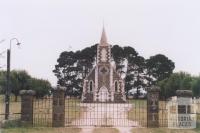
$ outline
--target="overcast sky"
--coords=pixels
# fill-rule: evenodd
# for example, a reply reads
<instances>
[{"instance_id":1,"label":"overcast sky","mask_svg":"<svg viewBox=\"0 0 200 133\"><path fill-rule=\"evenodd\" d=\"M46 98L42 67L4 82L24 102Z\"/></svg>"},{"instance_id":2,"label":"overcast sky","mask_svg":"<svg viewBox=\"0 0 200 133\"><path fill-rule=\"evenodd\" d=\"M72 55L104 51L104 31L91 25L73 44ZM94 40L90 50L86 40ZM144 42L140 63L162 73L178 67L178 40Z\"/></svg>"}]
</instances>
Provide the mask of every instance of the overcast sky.
<instances>
[{"instance_id":1,"label":"overcast sky","mask_svg":"<svg viewBox=\"0 0 200 133\"><path fill-rule=\"evenodd\" d=\"M62 51L69 50L78 50L99 42L102 29L102 24L104 20L108 41L111 44L118 44L123 46L128 45L134 47L140 54L146 58L153 55L160 53L164 54L176 63L176 67L175 71L186 71L198 76L200 72L200 0L0 0L0 53L9 47L9 40L14 37L18 38L22 44L20 48L16 47L14 41L12 47L11 69L26 69L31 75L35 77L47 79L54 85L56 84L56 78L52 72L57 59ZM6 53L4 58L0 57L0 65L5 67L6 63ZM2 38L6 41L1 42Z\"/></svg>"}]
</instances>

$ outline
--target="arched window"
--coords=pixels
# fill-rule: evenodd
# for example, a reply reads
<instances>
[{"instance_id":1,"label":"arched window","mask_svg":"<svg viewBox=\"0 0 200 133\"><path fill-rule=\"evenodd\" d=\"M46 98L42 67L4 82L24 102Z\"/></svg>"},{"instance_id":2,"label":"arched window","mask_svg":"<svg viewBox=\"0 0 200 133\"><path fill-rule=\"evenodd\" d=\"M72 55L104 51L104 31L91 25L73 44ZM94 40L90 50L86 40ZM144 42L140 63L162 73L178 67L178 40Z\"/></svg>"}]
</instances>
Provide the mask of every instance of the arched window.
<instances>
[{"instance_id":1,"label":"arched window","mask_svg":"<svg viewBox=\"0 0 200 133\"><path fill-rule=\"evenodd\" d=\"M94 91L93 90L93 81L90 81L90 92Z\"/></svg>"},{"instance_id":2,"label":"arched window","mask_svg":"<svg viewBox=\"0 0 200 133\"><path fill-rule=\"evenodd\" d=\"M119 91L118 90L118 83L119 82L115 81L115 92Z\"/></svg>"}]
</instances>

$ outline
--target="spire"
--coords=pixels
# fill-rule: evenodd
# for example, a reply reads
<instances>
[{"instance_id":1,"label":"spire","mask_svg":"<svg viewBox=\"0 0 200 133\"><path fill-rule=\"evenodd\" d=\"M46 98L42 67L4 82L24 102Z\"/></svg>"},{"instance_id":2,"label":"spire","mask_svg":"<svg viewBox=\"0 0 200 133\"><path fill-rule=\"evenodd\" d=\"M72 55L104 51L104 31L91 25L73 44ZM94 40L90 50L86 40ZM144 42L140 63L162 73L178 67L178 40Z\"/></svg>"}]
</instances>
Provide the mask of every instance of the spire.
<instances>
[{"instance_id":1,"label":"spire","mask_svg":"<svg viewBox=\"0 0 200 133\"><path fill-rule=\"evenodd\" d=\"M100 45L107 45L108 43L107 44L107 39L104 27L103 25L102 35L101 36Z\"/></svg>"}]
</instances>

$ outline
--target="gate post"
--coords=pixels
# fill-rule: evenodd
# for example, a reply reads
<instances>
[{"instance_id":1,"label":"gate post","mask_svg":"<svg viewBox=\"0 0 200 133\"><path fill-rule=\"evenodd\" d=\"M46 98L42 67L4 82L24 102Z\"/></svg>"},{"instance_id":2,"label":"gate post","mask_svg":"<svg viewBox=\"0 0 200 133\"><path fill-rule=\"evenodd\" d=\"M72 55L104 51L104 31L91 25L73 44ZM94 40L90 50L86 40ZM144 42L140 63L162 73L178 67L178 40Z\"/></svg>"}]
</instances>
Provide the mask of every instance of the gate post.
<instances>
[{"instance_id":1,"label":"gate post","mask_svg":"<svg viewBox=\"0 0 200 133\"><path fill-rule=\"evenodd\" d=\"M64 96L65 92L65 88L61 87L58 86L53 92L53 115L52 113L53 117L52 115L53 119L52 126L55 127L64 127L65 125L65 94Z\"/></svg>"},{"instance_id":2,"label":"gate post","mask_svg":"<svg viewBox=\"0 0 200 133\"><path fill-rule=\"evenodd\" d=\"M159 126L159 96L160 88L156 86L154 86L148 90L147 99L147 127L152 128L160 127Z\"/></svg>"},{"instance_id":3,"label":"gate post","mask_svg":"<svg viewBox=\"0 0 200 133\"><path fill-rule=\"evenodd\" d=\"M196 109L195 105L196 106L193 102L192 96L193 96L192 90L178 90L176 91L177 99L177 113L176 117L178 117L173 119L177 120L177 123L179 123L175 126L171 128L184 129L192 129L196 128L196 120L197 118L196 113Z\"/></svg>"},{"instance_id":4,"label":"gate post","mask_svg":"<svg viewBox=\"0 0 200 133\"><path fill-rule=\"evenodd\" d=\"M35 93L35 91L31 90L22 90L20 91L21 99L21 121L25 123L26 124L28 124L32 125L33 123L33 100Z\"/></svg>"}]
</instances>

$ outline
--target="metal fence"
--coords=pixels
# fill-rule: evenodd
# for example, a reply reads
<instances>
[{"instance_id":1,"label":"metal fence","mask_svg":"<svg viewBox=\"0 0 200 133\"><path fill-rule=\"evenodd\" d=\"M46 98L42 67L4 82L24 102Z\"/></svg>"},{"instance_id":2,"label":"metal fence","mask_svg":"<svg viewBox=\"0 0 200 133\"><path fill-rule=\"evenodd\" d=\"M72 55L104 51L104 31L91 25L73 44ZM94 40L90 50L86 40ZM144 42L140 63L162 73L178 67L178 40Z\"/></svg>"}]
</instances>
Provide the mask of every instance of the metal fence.
<instances>
[{"instance_id":1,"label":"metal fence","mask_svg":"<svg viewBox=\"0 0 200 133\"><path fill-rule=\"evenodd\" d=\"M75 126L100 126L109 127L113 126L130 127L147 127L147 100L145 99L129 99L124 103L83 103L80 98L72 97L71 98L67 97L65 99L65 125L66 127ZM38 99L34 99L33 116L33 125L36 126L52 126L52 104L53 98L51 97L47 97L49 98ZM166 127L167 125L167 118L166 101L160 101L159 104L159 121L160 127Z\"/></svg>"},{"instance_id":2,"label":"metal fence","mask_svg":"<svg viewBox=\"0 0 200 133\"><path fill-rule=\"evenodd\" d=\"M54 100L50 97L46 98L38 99L35 98L33 102L33 126L44 126L51 127L52 125L52 100Z\"/></svg>"},{"instance_id":3,"label":"metal fence","mask_svg":"<svg viewBox=\"0 0 200 133\"><path fill-rule=\"evenodd\" d=\"M9 116L9 120L13 121L17 121L20 120L21 116L21 100L18 96L17 99L13 96L10 97L10 102L9 109L10 107ZM0 95L0 123L2 123L5 119L5 97L2 95Z\"/></svg>"},{"instance_id":4,"label":"metal fence","mask_svg":"<svg viewBox=\"0 0 200 133\"><path fill-rule=\"evenodd\" d=\"M166 105L167 107L167 100L160 100L159 103L159 127L167 127L168 125L168 118L167 117L168 111Z\"/></svg>"},{"instance_id":5,"label":"metal fence","mask_svg":"<svg viewBox=\"0 0 200 133\"><path fill-rule=\"evenodd\" d=\"M146 118L147 120L146 100L127 100L127 103L82 103L80 99L78 98L66 98L65 101L65 126L134 126L132 127L139 126L146 126L147 124ZM42 99L36 99L34 100L33 117L33 125L36 126L51 126L52 124L52 98L44 98Z\"/></svg>"},{"instance_id":6,"label":"metal fence","mask_svg":"<svg viewBox=\"0 0 200 133\"><path fill-rule=\"evenodd\" d=\"M126 103L83 103L79 100L81 99L74 98L70 98L72 99L66 99L65 104L65 120L66 126L105 126L105 127L109 126L113 126L134 127L138 127L138 126L142 127L147 125L147 109L146 111L147 105L146 100L129 100L128 99Z\"/></svg>"},{"instance_id":7,"label":"metal fence","mask_svg":"<svg viewBox=\"0 0 200 133\"><path fill-rule=\"evenodd\" d=\"M197 119L197 126L199 126L200 128L200 98L196 99L194 99L194 103L196 104L196 107L197 111L196 109Z\"/></svg>"},{"instance_id":8,"label":"metal fence","mask_svg":"<svg viewBox=\"0 0 200 133\"><path fill-rule=\"evenodd\" d=\"M76 126L100 126L109 127L113 126L132 127L147 127L147 99L127 99L127 103L83 103L80 98L72 97L65 97L65 127ZM53 97L46 97L48 98L37 99L35 98L33 102L33 126L48 127L52 127L53 101ZM168 119L167 100L159 100L159 127L168 127ZM16 101L11 97L9 120L20 120L21 116L21 100L20 98ZM5 118L5 103L3 98L1 96L0 105L0 124ZM196 108L197 123L200 123L200 99L193 100Z\"/></svg>"}]
</instances>

